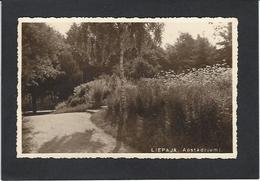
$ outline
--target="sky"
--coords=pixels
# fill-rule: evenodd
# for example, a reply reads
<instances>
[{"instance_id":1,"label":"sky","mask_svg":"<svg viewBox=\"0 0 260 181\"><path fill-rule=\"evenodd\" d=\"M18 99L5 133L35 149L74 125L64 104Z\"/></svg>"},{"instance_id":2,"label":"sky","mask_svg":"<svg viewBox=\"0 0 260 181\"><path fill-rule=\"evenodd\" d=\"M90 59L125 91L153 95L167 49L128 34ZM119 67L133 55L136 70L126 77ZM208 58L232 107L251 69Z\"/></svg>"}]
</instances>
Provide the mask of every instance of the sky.
<instances>
[{"instance_id":1,"label":"sky","mask_svg":"<svg viewBox=\"0 0 260 181\"><path fill-rule=\"evenodd\" d=\"M194 38L198 37L196 36L198 35L208 38L209 42L213 44L214 45L216 44L217 40L214 36L214 28L217 24L218 23L213 23L209 24L208 22L165 22L164 30L162 34L162 47L165 47L166 44L174 44L182 31L184 33L189 33ZM65 36L66 36L66 33L70 28L73 23L74 22L53 22L51 23L46 23L50 26Z\"/></svg>"},{"instance_id":2,"label":"sky","mask_svg":"<svg viewBox=\"0 0 260 181\"><path fill-rule=\"evenodd\" d=\"M207 23L201 23L195 22L197 23L185 22L187 23L183 22L174 23L170 22L171 23L166 22L168 23L165 23L164 31L162 37L162 45L164 46L167 44L174 44L181 33L189 33L194 38L198 37L196 36L198 35L208 38L209 41L214 45L216 44L216 40L214 38L214 34L215 30L214 29L214 25Z\"/></svg>"}]
</instances>

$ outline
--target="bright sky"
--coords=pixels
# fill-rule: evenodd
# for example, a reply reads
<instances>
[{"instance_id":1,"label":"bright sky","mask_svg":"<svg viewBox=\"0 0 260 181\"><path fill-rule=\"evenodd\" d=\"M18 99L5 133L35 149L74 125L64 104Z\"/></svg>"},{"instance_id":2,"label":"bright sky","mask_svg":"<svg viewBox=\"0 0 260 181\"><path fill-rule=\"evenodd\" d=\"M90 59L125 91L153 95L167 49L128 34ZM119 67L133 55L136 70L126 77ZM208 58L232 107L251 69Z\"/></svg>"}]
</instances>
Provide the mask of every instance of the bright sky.
<instances>
[{"instance_id":1,"label":"bright sky","mask_svg":"<svg viewBox=\"0 0 260 181\"><path fill-rule=\"evenodd\" d=\"M163 48L166 44L174 44L179 36L181 32L191 34L196 39L197 35L208 38L210 42L211 42L214 46L217 40L214 37L214 27L219 24L216 23L210 24L206 22L166 22L164 27L164 31L162 35L162 44ZM46 23L62 34L66 36L66 33L70 28L73 23L73 22L55 22L51 23Z\"/></svg>"},{"instance_id":2,"label":"bright sky","mask_svg":"<svg viewBox=\"0 0 260 181\"><path fill-rule=\"evenodd\" d=\"M175 22L177 23L165 23L165 26L162 38L162 43L164 47L166 43L170 44L174 44L181 33L189 33L194 38L198 37L196 36L198 35L208 38L209 41L214 45L215 45L216 41L214 38L214 26L216 26L216 23L215 25L207 23L197 23L199 22L194 23L188 22L184 23L180 22Z\"/></svg>"}]
</instances>

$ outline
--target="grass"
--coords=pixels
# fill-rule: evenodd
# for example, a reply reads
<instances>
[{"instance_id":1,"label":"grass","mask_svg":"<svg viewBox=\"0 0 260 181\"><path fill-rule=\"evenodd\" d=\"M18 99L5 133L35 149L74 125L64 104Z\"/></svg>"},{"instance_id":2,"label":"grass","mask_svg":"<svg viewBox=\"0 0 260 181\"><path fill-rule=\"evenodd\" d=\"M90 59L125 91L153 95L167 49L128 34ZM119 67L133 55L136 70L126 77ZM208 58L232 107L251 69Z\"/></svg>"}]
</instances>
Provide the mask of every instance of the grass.
<instances>
[{"instance_id":1,"label":"grass","mask_svg":"<svg viewBox=\"0 0 260 181\"><path fill-rule=\"evenodd\" d=\"M220 148L222 152L232 152L232 90L231 69L215 65L217 66L207 67L176 75L167 72L163 75L159 75L153 79L141 79L135 83L128 81L125 86L127 99L126 104L126 122L123 129L125 141L129 144L134 146L143 152L148 152L152 146L159 147L164 146L175 147L181 149L186 147L207 148ZM120 112L120 86L112 94L108 102L108 106L107 121L110 121L112 125L118 123Z\"/></svg>"},{"instance_id":2,"label":"grass","mask_svg":"<svg viewBox=\"0 0 260 181\"><path fill-rule=\"evenodd\" d=\"M95 125L103 130L108 134L112 135L115 139L117 135L117 129L115 125L114 125L110 122L106 120L107 112L106 110L100 110L99 112L93 113L90 119Z\"/></svg>"},{"instance_id":3,"label":"grass","mask_svg":"<svg viewBox=\"0 0 260 181\"><path fill-rule=\"evenodd\" d=\"M71 107L66 105L62 107L56 108L56 110L52 113L56 114L61 113L78 112L86 112L86 111L89 107L89 105L85 104L79 104L81 105L77 105L73 107Z\"/></svg>"},{"instance_id":4,"label":"grass","mask_svg":"<svg viewBox=\"0 0 260 181\"><path fill-rule=\"evenodd\" d=\"M71 96L64 102L59 103L55 108L55 113L76 112L83 112L87 110L88 109L97 109L106 104L106 99L108 95L109 95L111 90L109 89L108 82L104 79L98 79L96 80L82 84L74 88L74 92L72 96Z\"/></svg>"},{"instance_id":5,"label":"grass","mask_svg":"<svg viewBox=\"0 0 260 181\"><path fill-rule=\"evenodd\" d=\"M150 152L151 147L173 147L178 149L195 147L196 148L218 148L223 152L232 152L232 146L232 72L231 68L224 67L219 65L197 69L191 69L186 72L176 74L172 71L166 72L162 72L153 78L145 78L133 81L128 80L125 85L126 97L126 111L124 112L126 119L123 128L123 132L124 142L143 152ZM67 101L57 106L57 112L63 112L84 111L89 108L98 108L102 105L108 105L108 109L100 111L92 115L91 120L99 127L112 136L116 137L118 124L120 120L120 80L115 77L110 77L97 80L81 85L75 88L74 95Z\"/></svg>"}]
</instances>

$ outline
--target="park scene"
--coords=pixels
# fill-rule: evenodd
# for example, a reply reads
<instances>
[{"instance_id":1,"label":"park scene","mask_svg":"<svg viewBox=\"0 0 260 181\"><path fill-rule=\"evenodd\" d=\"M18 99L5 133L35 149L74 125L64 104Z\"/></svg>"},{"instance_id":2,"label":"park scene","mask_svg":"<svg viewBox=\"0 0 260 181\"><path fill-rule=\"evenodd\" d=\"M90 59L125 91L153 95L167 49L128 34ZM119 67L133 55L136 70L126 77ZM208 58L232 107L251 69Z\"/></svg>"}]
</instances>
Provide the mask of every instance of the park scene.
<instances>
[{"instance_id":1,"label":"park scene","mask_svg":"<svg viewBox=\"0 0 260 181\"><path fill-rule=\"evenodd\" d=\"M181 153L191 149L201 152L209 152L232 153L233 149L232 120L232 73L233 67L232 22L203 20L199 21L133 22L104 21L100 22L72 21L63 21L56 18L56 21L36 22L22 22L21 27L21 90L22 130L21 141L22 153L129 153L174 152Z\"/></svg>"}]
</instances>

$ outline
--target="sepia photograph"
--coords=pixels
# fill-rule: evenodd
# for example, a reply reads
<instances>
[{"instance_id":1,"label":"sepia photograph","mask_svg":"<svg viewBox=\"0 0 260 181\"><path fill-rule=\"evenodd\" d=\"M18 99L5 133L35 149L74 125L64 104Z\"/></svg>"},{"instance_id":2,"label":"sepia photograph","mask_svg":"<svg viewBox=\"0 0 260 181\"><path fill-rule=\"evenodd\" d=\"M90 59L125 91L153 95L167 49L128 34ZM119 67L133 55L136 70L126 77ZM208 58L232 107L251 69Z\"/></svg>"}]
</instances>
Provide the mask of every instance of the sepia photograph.
<instances>
[{"instance_id":1,"label":"sepia photograph","mask_svg":"<svg viewBox=\"0 0 260 181\"><path fill-rule=\"evenodd\" d=\"M238 49L237 34L237 27L238 23L237 18L97 18L23 18L18 19L17 35L18 79L17 93L17 158L162 158L166 159L191 158L219 158L228 159L237 157L237 54Z\"/></svg>"}]
</instances>

